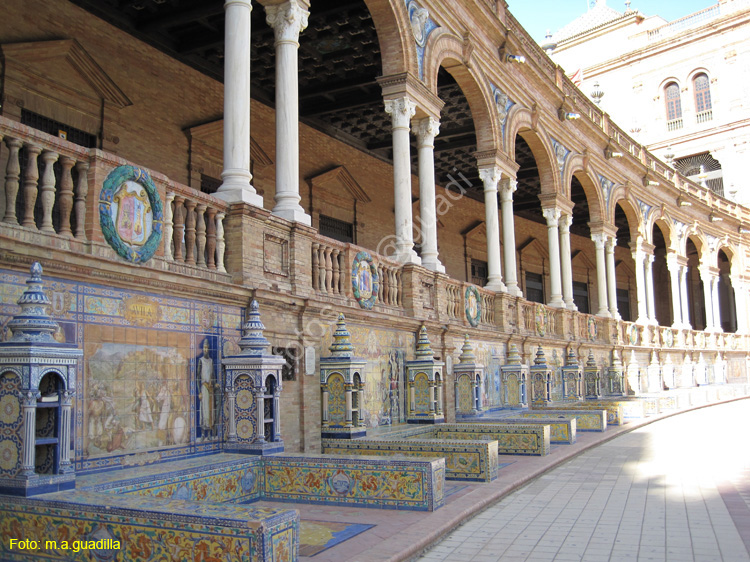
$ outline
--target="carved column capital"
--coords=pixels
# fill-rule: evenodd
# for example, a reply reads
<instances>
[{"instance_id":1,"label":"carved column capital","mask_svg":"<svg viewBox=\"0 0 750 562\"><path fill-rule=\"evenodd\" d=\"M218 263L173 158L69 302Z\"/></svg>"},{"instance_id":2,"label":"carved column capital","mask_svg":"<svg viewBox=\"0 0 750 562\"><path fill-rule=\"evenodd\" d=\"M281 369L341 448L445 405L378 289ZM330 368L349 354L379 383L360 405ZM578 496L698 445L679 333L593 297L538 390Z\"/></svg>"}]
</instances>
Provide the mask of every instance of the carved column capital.
<instances>
[{"instance_id":1,"label":"carved column capital","mask_svg":"<svg viewBox=\"0 0 750 562\"><path fill-rule=\"evenodd\" d=\"M482 168L479 169L479 176L483 183L485 192L492 191L496 192L498 189L498 185L502 177L502 172L500 168L496 167Z\"/></svg>"},{"instance_id":2,"label":"carved column capital","mask_svg":"<svg viewBox=\"0 0 750 562\"><path fill-rule=\"evenodd\" d=\"M428 117L412 121L412 127L417 137L419 148L428 147L433 147L435 137L439 134L440 122L432 117Z\"/></svg>"},{"instance_id":3,"label":"carved column capital","mask_svg":"<svg viewBox=\"0 0 750 562\"><path fill-rule=\"evenodd\" d=\"M390 100L385 100L385 110L392 118L392 123L393 129L408 129L411 118L416 114L416 103L407 97Z\"/></svg>"},{"instance_id":4,"label":"carved column capital","mask_svg":"<svg viewBox=\"0 0 750 562\"><path fill-rule=\"evenodd\" d=\"M276 44L283 43L292 43L298 46L299 34L305 30L308 24L309 12L294 1L290 1L283 4L277 5L266 6L266 23L273 28Z\"/></svg>"},{"instance_id":5,"label":"carved column capital","mask_svg":"<svg viewBox=\"0 0 750 562\"><path fill-rule=\"evenodd\" d=\"M559 221L559 226L561 233L565 234L569 232L573 219L572 215L566 214L561 214Z\"/></svg>"},{"instance_id":6,"label":"carved column capital","mask_svg":"<svg viewBox=\"0 0 750 562\"><path fill-rule=\"evenodd\" d=\"M557 227L559 219L561 215L561 209L554 207L544 208L543 207L542 212L544 217L547 222L547 227Z\"/></svg>"}]
</instances>

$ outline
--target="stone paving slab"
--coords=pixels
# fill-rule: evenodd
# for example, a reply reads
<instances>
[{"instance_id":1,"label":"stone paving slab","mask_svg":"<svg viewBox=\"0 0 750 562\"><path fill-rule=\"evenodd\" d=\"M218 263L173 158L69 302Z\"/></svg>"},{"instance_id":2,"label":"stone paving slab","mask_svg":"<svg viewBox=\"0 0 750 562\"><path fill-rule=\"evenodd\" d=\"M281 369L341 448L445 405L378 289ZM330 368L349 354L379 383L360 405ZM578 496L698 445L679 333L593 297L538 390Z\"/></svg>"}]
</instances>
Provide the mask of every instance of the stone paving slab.
<instances>
[{"instance_id":1,"label":"stone paving slab","mask_svg":"<svg viewBox=\"0 0 750 562\"><path fill-rule=\"evenodd\" d=\"M412 512L317 506L298 506L302 520L341 521L376 525L369 530L312 557L299 559L311 562L374 562L412 560L418 558L426 548L443 538L450 537L449 542L439 547L442 551L454 544L464 543L469 533L462 524L472 517L490 519L487 508L509 494L595 446L659 420L680 414L667 412L620 426L610 426L605 433L579 433L577 444L555 446L546 457L504 456L502 461L512 463L500 469L498 478L489 484L461 483L463 487L454 493L446 492L446 506L430 514ZM581 488L588 493L578 497L569 496L568 504L558 513L548 512L544 538L531 544L534 537L519 537L521 543L502 546L489 542L493 535L487 529L484 537L475 537L461 556L438 558L432 553L425 556L424 560L497 561L504 552L507 561L537 560L592 562L627 560L639 560L631 551L633 542L643 528L643 521L633 517L619 520L617 510L609 511L590 530L580 531L573 528L578 518L571 510L578 506L603 501L589 493L594 487L593 483L581 482ZM674 526L670 518L670 525L644 538L644 548L659 549L658 541L666 544L666 548L648 558L645 549L641 560L649 559L678 562L708 560L716 556L715 544L703 538L691 557L681 559L684 549L683 527ZM624 487L628 480L608 474L606 463L594 467L603 480L615 483L609 495L618 501L612 505L622 506L628 502L628 492ZM529 523L522 517L494 530L494 534L508 541ZM738 491L734 498L739 497L750 502L750 485L746 479L732 483ZM639 490L629 501L649 501L649 491ZM735 528L730 517L723 522L722 536ZM676 517L688 518L688 512L671 505ZM750 526L738 542L750 545ZM700 524L693 525L698 537L702 537ZM621 451L626 451L636 445L624 443ZM529 558L532 547L538 548L533 557ZM691 508L690 517L698 517L697 513ZM609 557L600 558L609 547ZM255 505L277 505L266 501ZM750 409L750 400L744 400L745 407ZM556 547L558 553L554 556L550 550ZM573 467L563 469L575 473ZM592 551L587 552L591 540Z\"/></svg>"},{"instance_id":2,"label":"stone paving slab","mask_svg":"<svg viewBox=\"0 0 750 562\"><path fill-rule=\"evenodd\" d=\"M750 507L740 492L749 486L750 448L737 429L750 426L750 400L739 401L689 412L635 430L587 451L530 482L449 534L418 559L425 562L446 560L507 562L572 560L598 562L620 560L678 562L713 560L721 562L750 562Z\"/></svg>"}]
</instances>

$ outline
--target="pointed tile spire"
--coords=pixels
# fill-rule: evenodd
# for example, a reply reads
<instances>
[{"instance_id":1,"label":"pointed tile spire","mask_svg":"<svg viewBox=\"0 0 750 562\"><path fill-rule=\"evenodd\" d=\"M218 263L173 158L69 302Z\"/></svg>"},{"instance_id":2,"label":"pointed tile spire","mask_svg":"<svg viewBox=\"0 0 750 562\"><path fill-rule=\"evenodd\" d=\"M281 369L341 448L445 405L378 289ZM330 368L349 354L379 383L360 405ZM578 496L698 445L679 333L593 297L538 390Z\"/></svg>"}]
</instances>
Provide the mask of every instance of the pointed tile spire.
<instances>
[{"instance_id":1,"label":"pointed tile spire","mask_svg":"<svg viewBox=\"0 0 750 562\"><path fill-rule=\"evenodd\" d=\"M587 367L594 367L594 369L597 365L593 354L593 351L590 351L588 357L586 364Z\"/></svg>"},{"instance_id":2,"label":"pointed tile spire","mask_svg":"<svg viewBox=\"0 0 750 562\"><path fill-rule=\"evenodd\" d=\"M534 362L535 365L546 365L547 361L543 350L541 346L542 345L540 345L537 350L536 355Z\"/></svg>"},{"instance_id":3,"label":"pointed tile spire","mask_svg":"<svg viewBox=\"0 0 750 562\"><path fill-rule=\"evenodd\" d=\"M580 366L579 365L578 358L571 347L568 351L567 360L567 366L576 367Z\"/></svg>"},{"instance_id":4,"label":"pointed tile spire","mask_svg":"<svg viewBox=\"0 0 750 562\"><path fill-rule=\"evenodd\" d=\"M511 344L508 353L506 360L506 364L508 365L521 366L521 357L518 348L516 344Z\"/></svg>"},{"instance_id":5,"label":"pointed tile spire","mask_svg":"<svg viewBox=\"0 0 750 562\"><path fill-rule=\"evenodd\" d=\"M350 334L346 326L344 313L340 313L338 319L336 329L333 335L334 340L330 348L332 358L333 357L351 357L353 353L353 346L350 340Z\"/></svg>"},{"instance_id":6,"label":"pointed tile spire","mask_svg":"<svg viewBox=\"0 0 750 562\"><path fill-rule=\"evenodd\" d=\"M473 347L469 339L469 335L465 333L465 338L464 343L462 347L462 352L458 359L461 364L467 363L471 363L475 362L475 356L473 351Z\"/></svg>"},{"instance_id":7,"label":"pointed tile spire","mask_svg":"<svg viewBox=\"0 0 750 562\"><path fill-rule=\"evenodd\" d=\"M238 344L244 355L263 356L270 343L263 335L265 328L261 320L259 310L259 303L254 299L251 304L247 322L243 325L243 336Z\"/></svg>"},{"instance_id":8,"label":"pointed tile spire","mask_svg":"<svg viewBox=\"0 0 750 562\"><path fill-rule=\"evenodd\" d=\"M427 333L426 327L422 325L419 331L419 335L416 344L416 350L415 354L417 358L427 358L431 359L433 356L433 351Z\"/></svg>"},{"instance_id":9,"label":"pointed tile spire","mask_svg":"<svg viewBox=\"0 0 750 562\"><path fill-rule=\"evenodd\" d=\"M42 265L38 262L34 262L31 266L30 271L31 277L26 281L27 288L16 303L21 307L20 313L14 316L7 324L13 335L8 341L13 342L27 341L37 343L44 343L57 344L53 335L59 328L58 324L48 313L51 303L44 290L42 279Z\"/></svg>"}]
</instances>

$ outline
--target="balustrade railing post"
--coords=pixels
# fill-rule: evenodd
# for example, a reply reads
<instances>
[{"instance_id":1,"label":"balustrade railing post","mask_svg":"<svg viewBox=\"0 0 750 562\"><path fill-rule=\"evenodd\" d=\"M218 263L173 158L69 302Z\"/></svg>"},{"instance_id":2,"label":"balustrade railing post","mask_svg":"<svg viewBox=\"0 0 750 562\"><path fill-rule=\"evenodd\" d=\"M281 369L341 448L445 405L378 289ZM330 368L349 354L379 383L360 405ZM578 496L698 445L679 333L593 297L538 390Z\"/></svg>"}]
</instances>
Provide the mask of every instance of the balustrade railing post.
<instances>
[{"instance_id":1,"label":"balustrade railing post","mask_svg":"<svg viewBox=\"0 0 750 562\"><path fill-rule=\"evenodd\" d=\"M216 250L216 216L217 210L212 208L207 208L207 222L206 229L207 233L206 238L206 249L207 265L209 269L214 270L216 269L216 260L215 256Z\"/></svg>"},{"instance_id":2,"label":"balustrade railing post","mask_svg":"<svg viewBox=\"0 0 750 562\"><path fill-rule=\"evenodd\" d=\"M75 166L77 173L77 179L75 193L75 199L74 208L76 220L76 225L75 238L81 240L85 240L86 236L85 232L86 218L86 200L88 193L88 177L89 163L85 161L78 161Z\"/></svg>"},{"instance_id":3,"label":"balustrade railing post","mask_svg":"<svg viewBox=\"0 0 750 562\"><path fill-rule=\"evenodd\" d=\"M223 221L226 215L225 213L221 212L216 215L216 238L217 242L216 259L216 267L218 272L227 273L224 262L225 242Z\"/></svg>"},{"instance_id":4,"label":"balustrade railing post","mask_svg":"<svg viewBox=\"0 0 750 562\"><path fill-rule=\"evenodd\" d=\"M319 251L320 245L314 242L312 245L312 285L314 290L319 290L320 287L319 282Z\"/></svg>"},{"instance_id":5,"label":"balustrade railing post","mask_svg":"<svg viewBox=\"0 0 750 562\"><path fill-rule=\"evenodd\" d=\"M54 173L54 163L58 161L59 156L56 152L45 150L42 155L42 160L44 164L44 169L41 184L41 200L43 213L40 231L48 233L53 233L55 232L52 220L52 213L54 205L56 191L55 186L56 181Z\"/></svg>"},{"instance_id":6,"label":"balustrade railing post","mask_svg":"<svg viewBox=\"0 0 750 562\"><path fill-rule=\"evenodd\" d=\"M196 261L197 265L204 267L206 266L205 252L206 248L206 231L205 214L207 207L205 204L199 204L196 208L196 253L197 251Z\"/></svg>"},{"instance_id":7,"label":"balustrade railing post","mask_svg":"<svg viewBox=\"0 0 750 562\"><path fill-rule=\"evenodd\" d=\"M75 164L75 159L63 155L60 159L62 169L60 180L59 205L60 217L60 222L58 234L70 237L72 237L71 224L71 216L73 205L73 186L72 169Z\"/></svg>"},{"instance_id":8,"label":"balustrade railing post","mask_svg":"<svg viewBox=\"0 0 750 562\"><path fill-rule=\"evenodd\" d=\"M195 253L196 229L196 221L195 214L196 202L191 200L186 199L185 204L186 211L185 216L185 261L187 264L194 265L196 264Z\"/></svg>"},{"instance_id":9,"label":"balustrade railing post","mask_svg":"<svg viewBox=\"0 0 750 562\"><path fill-rule=\"evenodd\" d=\"M167 192L166 194L164 210L164 234L163 238L164 242L164 256L167 261L172 261L173 259L172 247L173 231L173 217L172 204L175 197L175 192Z\"/></svg>"},{"instance_id":10,"label":"balustrade railing post","mask_svg":"<svg viewBox=\"0 0 750 562\"><path fill-rule=\"evenodd\" d=\"M339 260L340 250L334 248L332 252L332 257L333 277L332 282L333 294L340 294L340 275Z\"/></svg>"},{"instance_id":11,"label":"balustrade railing post","mask_svg":"<svg viewBox=\"0 0 750 562\"><path fill-rule=\"evenodd\" d=\"M185 226L184 221L185 217L184 210L184 197L175 194L174 202L175 204L173 217L174 229L173 237L174 247L173 256L174 260L180 262L184 261L183 252L183 242Z\"/></svg>"},{"instance_id":12,"label":"balustrade railing post","mask_svg":"<svg viewBox=\"0 0 750 562\"><path fill-rule=\"evenodd\" d=\"M6 169L5 184L6 207L3 222L14 224L18 224L16 213L16 201L19 188L20 170L19 151L23 144L21 140L13 138L7 137L5 142L9 149L9 154Z\"/></svg>"},{"instance_id":13,"label":"balustrade railing post","mask_svg":"<svg viewBox=\"0 0 750 562\"><path fill-rule=\"evenodd\" d=\"M331 259L332 248L326 246L325 253L325 287L326 293L331 294L332 292L332 257Z\"/></svg>"},{"instance_id":14,"label":"balustrade railing post","mask_svg":"<svg viewBox=\"0 0 750 562\"><path fill-rule=\"evenodd\" d=\"M38 166L38 157L41 152L41 148L34 145L28 145L25 147L27 154L27 159L26 168L24 176L24 214L21 225L25 227L36 227L34 213L38 191L38 181L39 177Z\"/></svg>"}]
</instances>

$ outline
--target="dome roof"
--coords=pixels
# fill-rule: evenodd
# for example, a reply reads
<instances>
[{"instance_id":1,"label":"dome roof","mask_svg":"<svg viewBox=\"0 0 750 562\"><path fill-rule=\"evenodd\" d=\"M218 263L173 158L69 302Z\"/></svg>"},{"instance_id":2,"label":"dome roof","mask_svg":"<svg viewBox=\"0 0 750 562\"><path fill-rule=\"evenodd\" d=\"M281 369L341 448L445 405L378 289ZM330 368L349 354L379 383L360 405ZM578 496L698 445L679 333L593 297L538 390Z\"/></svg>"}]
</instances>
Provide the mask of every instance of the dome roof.
<instances>
[{"instance_id":1,"label":"dome roof","mask_svg":"<svg viewBox=\"0 0 750 562\"><path fill-rule=\"evenodd\" d=\"M607 24L631 15L632 10L622 13L606 5L606 0L596 0L595 6L579 17L559 30L551 37L556 44L586 33Z\"/></svg>"}]
</instances>

